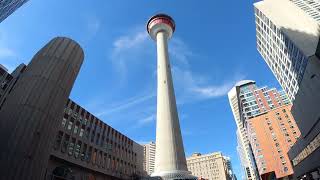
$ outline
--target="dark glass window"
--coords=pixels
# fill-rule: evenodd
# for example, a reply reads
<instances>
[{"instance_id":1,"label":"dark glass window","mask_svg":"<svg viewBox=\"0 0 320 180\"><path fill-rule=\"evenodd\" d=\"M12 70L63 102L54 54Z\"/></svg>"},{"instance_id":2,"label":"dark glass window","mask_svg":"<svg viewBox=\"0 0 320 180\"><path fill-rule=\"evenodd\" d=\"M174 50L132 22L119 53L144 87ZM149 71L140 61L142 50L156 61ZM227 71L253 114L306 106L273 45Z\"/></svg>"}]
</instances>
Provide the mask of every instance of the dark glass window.
<instances>
[{"instance_id":1,"label":"dark glass window","mask_svg":"<svg viewBox=\"0 0 320 180\"><path fill-rule=\"evenodd\" d=\"M77 157L78 159L80 152L82 142L80 141L78 141L75 147L74 155L76 159Z\"/></svg>"},{"instance_id":2,"label":"dark glass window","mask_svg":"<svg viewBox=\"0 0 320 180\"><path fill-rule=\"evenodd\" d=\"M62 146L61 151L63 153L65 153L67 149L69 143L70 137L69 135L65 134L65 135Z\"/></svg>"},{"instance_id":3,"label":"dark glass window","mask_svg":"<svg viewBox=\"0 0 320 180\"><path fill-rule=\"evenodd\" d=\"M60 148L60 145L62 141L63 133L64 132L59 131L56 137L55 143L54 146L55 151L56 150Z\"/></svg>"},{"instance_id":4,"label":"dark glass window","mask_svg":"<svg viewBox=\"0 0 320 180\"><path fill-rule=\"evenodd\" d=\"M81 159L82 161L85 160L87 155L86 154L87 148L87 144L83 144L81 155Z\"/></svg>"},{"instance_id":5,"label":"dark glass window","mask_svg":"<svg viewBox=\"0 0 320 180\"><path fill-rule=\"evenodd\" d=\"M92 147L90 145L87 157L87 162L89 163L91 161L92 151Z\"/></svg>"},{"instance_id":6,"label":"dark glass window","mask_svg":"<svg viewBox=\"0 0 320 180\"><path fill-rule=\"evenodd\" d=\"M70 157L73 153L75 145L75 140L76 142L75 138L72 138L72 140L69 144L68 149L68 155L70 155Z\"/></svg>"}]
</instances>

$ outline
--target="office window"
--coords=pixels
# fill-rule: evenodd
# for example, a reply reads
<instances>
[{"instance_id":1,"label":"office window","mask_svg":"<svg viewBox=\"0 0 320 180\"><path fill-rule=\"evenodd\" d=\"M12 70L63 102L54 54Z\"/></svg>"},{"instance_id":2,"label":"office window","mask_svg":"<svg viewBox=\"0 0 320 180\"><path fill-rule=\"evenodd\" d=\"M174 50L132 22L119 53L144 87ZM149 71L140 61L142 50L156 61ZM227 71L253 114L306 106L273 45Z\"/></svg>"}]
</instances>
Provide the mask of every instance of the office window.
<instances>
[{"instance_id":1,"label":"office window","mask_svg":"<svg viewBox=\"0 0 320 180\"><path fill-rule=\"evenodd\" d=\"M90 133L90 128L88 127L85 134L85 136L88 140Z\"/></svg>"},{"instance_id":2,"label":"office window","mask_svg":"<svg viewBox=\"0 0 320 180\"><path fill-rule=\"evenodd\" d=\"M68 149L68 155L72 156L70 155L72 155L74 150L75 142L76 141L75 138L72 138L72 140L69 144Z\"/></svg>"},{"instance_id":3,"label":"office window","mask_svg":"<svg viewBox=\"0 0 320 180\"><path fill-rule=\"evenodd\" d=\"M63 132L59 131L56 137L56 139L54 145L54 149L56 150L60 148L60 145L62 140L63 134Z\"/></svg>"},{"instance_id":4,"label":"office window","mask_svg":"<svg viewBox=\"0 0 320 180\"><path fill-rule=\"evenodd\" d=\"M109 155L107 161L107 169L110 169L111 165L111 155Z\"/></svg>"},{"instance_id":5,"label":"office window","mask_svg":"<svg viewBox=\"0 0 320 180\"><path fill-rule=\"evenodd\" d=\"M82 148L81 157L82 162L84 160L85 160L87 155L86 154L87 148L87 144L84 144Z\"/></svg>"},{"instance_id":6,"label":"office window","mask_svg":"<svg viewBox=\"0 0 320 180\"><path fill-rule=\"evenodd\" d=\"M78 141L75 147L74 154L75 158L77 159L79 156L82 142L80 141Z\"/></svg>"},{"instance_id":7,"label":"office window","mask_svg":"<svg viewBox=\"0 0 320 180\"><path fill-rule=\"evenodd\" d=\"M95 142L94 141L95 133L96 132L92 131L91 138L91 143Z\"/></svg>"},{"instance_id":8,"label":"office window","mask_svg":"<svg viewBox=\"0 0 320 180\"><path fill-rule=\"evenodd\" d=\"M68 143L69 145L70 136L66 134L65 134L62 146L61 151L63 153L65 153L67 151Z\"/></svg>"},{"instance_id":9,"label":"office window","mask_svg":"<svg viewBox=\"0 0 320 180\"><path fill-rule=\"evenodd\" d=\"M90 145L87 157L87 161L88 163L91 162L92 154L92 148Z\"/></svg>"},{"instance_id":10,"label":"office window","mask_svg":"<svg viewBox=\"0 0 320 180\"><path fill-rule=\"evenodd\" d=\"M80 130L79 136L82 137L84 133L84 125Z\"/></svg>"},{"instance_id":11,"label":"office window","mask_svg":"<svg viewBox=\"0 0 320 180\"><path fill-rule=\"evenodd\" d=\"M92 163L95 165L97 161L97 149L94 149L93 155L92 158Z\"/></svg>"},{"instance_id":12,"label":"office window","mask_svg":"<svg viewBox=\"0 0 320 180\"><path fill-rule=\"evenodd\" d=\"M75 134L79 133L78 132L80 123L78 122L76 122L73 132Z\"/></svg>"},{"instance_id":13,"label":"office window","mask_svg":"<svg viewBox=\"0 0 320 180\"><path fill-rule=\"evenodd\" d=\"M65 127L68 117L67 113L66 115L65 113L64 116L62 120L62 127Z\"/></svg>"},{"instance_id":14,"label":"office window","mask_svg":"<svg viewBox=\"0 0 320 180\"><path fill-rule=\"evenodd\" d=\"M72 129L72 126L74 122L74 118L70 117L72 118L69 120L67 129L70 130Z\"/></svg>"}]
</instances>

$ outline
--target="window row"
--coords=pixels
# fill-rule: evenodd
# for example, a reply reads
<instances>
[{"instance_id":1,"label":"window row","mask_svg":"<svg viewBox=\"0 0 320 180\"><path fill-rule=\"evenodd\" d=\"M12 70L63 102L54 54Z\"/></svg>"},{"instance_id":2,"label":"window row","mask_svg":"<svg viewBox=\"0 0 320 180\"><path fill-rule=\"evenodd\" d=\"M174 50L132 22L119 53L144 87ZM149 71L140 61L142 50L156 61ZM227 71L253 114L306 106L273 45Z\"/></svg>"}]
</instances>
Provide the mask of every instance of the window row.
<instances>
[{"instance_id":1,"label":"window row","mask_svg":"<svg viewBox=\"0 0 320 180\"><path fill-rule=\"evenodd\" d=\"M77 120L67 114L64 114L64 116L61 122L62 128L63 128L69 131L73 134L89 141L89 139L91 143L96 143L94 144L99 145L102 147L106 144L110 143L120 147L127 150L128 149L132 148L134 142L122 134L120 137L120 133L116 133L116 131L112 128L108 128L108 130L103 129L103 131L97 131L96 126L93 127L92 125L88 124L87 126L83 124L82 124Z\"/></svg>"},{"instance_id":2,"label":"window row","mask_svg":"<svg viewBox=\"0 0 320 180\"><path fill-rule=\"evenodd\" d=\"M130 156L129 154L117 153L112 153L103 151L95 148L81 141L74 138L67 134L65 134L61 131L59 131L55 139L53 148L57 151L61 151L63 153L67 153L71 157L84 161L100 168L103 168L118 171L123 173L127 173L128 169L135 169L136 165L131 162L137 162L137 158L135 153L135 156Z\"/></svg>"},{"instance_id":3,"label":"window row","mask_svg":"<svg viewBox=\"0 0 320 180\"><path fill-rule=\"evenodd\" d=\"M303 149L292 161L292 162L295 167L297 165L306 158L317 149L320 147L320 133Z\"/></svg>"}]
</instances>

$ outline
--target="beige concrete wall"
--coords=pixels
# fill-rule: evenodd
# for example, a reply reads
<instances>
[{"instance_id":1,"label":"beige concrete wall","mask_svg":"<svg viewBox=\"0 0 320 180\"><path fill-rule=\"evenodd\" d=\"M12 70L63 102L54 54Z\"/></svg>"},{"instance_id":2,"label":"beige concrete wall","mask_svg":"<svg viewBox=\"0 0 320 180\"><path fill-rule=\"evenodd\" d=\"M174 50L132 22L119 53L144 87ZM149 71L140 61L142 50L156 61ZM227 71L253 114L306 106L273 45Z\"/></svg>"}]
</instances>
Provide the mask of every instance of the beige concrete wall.
<instances>
[{"instance_id":1,"label":"beige concrete wall","mask_svg":"<svg viewBox=\"0 0 320 180\"><path fill-rule=\"evenodd\" d=\"M214 153L202 155L198 154L194 154L190 157L187 158L187 162L188 170L195 176L204 178L210 180L228 180L226 160L223 158L222 154L218 152L219 153Z\"/></svg>"}]
</instances>

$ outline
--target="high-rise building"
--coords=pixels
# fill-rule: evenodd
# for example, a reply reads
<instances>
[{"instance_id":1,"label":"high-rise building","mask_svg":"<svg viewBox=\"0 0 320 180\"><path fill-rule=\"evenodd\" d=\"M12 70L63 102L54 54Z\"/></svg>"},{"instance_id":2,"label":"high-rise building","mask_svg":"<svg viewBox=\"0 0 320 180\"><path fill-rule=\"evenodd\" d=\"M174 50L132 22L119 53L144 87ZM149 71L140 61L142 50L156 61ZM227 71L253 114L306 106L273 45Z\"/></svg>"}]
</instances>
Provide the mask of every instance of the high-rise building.
<instances>
[{"instance_id":1,"label":"high-rise building","mask_svg":"<svg viewBox=\"0 0 320 180\"><path fill-rule=\"evenodd\" d=\"M21 74L25 69L27 65L21 64L10 74L7 69L2 65L0 63L0 111L1 109L1 108L6 99L6 95L11 91L16 82L19 78Z\"/></svg>"},{"instance_id":2,"label":"high-rise building","mask_svg":"<svg viewBox=\"0 0 320 180\"><path fill-rule=\"evenodd\" d=\"M246 80L244 81L238 82L228 93L229 102L234 116L237 127L237 149L242 168L245 177L244 178L248 180L257 180L260 178L259 177L252 150L249 142L246 128L244 123L245 121L245 117L252 114L257 114L256 110L254 109L248 114L243 113L243 111L240 96L240 87L241 87L248 84L255 84L255 82L253 81Z\"/></svg>"},{"instance_id":3,"label":"high-rise building","mask_svg":"<svg viewBox=\"0 0 320 180\"><path fill-rule=\"evenodd\" d=\"M291 100L294 100L305 71L309 59L315 56L316 51L319 39L319 23L308 15L305 11L289 0L264 0L254 4L256 26L257 48L260 53L270 68L282 87L288 95ZM300 2L305 2L304 0L300 0ZM285 7L286 11L282 11ZM297 4L302 4L296 1Z\"/></svg>"},{"instance_id":4,"label":"high-rise building","mask_svg":"<svg viewBox=\"0 0 320 180\"><path fill-rule=\"evenodd\" d=\"M150 175L154 172L155 164L155 156L156 146L155 142L151 142L147 144L145 144L143 145L144 149L144 170L148 173L146 174Z\"/></svg>"},{"instance_id":5,"label":"high-rise building","mask_svg":"<svg viewBox=\"0 0 320 180\"><path fill-rule=\"evenodd\" d=\"M5 19L11 14L15 11L25 3L29 0L2 0L0 3L0 23Z\"/></svg>"},{"instance_id":6,"label":"high-rise building","mask_svg":"<svg viewBox=\"0 0 320 180\"><path fill-rule=\"evenodd\" d=\"M229 175L229 179L232 180L236 180L236 176L234 172L232 167L231 158L227 156L224 156L224 158L226 162L228 175Z\"/></svg>"},{"instance_id":7,"label":"high-rise building","mask_svg":"<svg viewBox=\"0 0 320 180\"><path fill-rule=\"evenodd\" d=\"M248 160L252 160L247 158L248 156L244 153L246 153L244 143L243 145L243 141L240 136L239 132L238 128L236 131L237 141L237 148L236 146L238 156L239 158L242 169L243 174L244 173L243 177L240 178L246 180L250 178L252 179L252 178L251 174L247 174L250 173L250 168L249 170L250 165L250 161Z\"/></svg>"},{"instance_id":8,"label":"high-rise building","mask_svg":"<svg viewBox=\"0 0 320 180\"><path fill-rule=\"evenodd\" d=\"M4 66L0 64L0 100L1 98L2 97L4 93L7 88L8 84L12 78L12 77L8 71Z\"/></svg>"},{"instance_id":9,"label":"high-rise building","mask_svg":"<svg viewBox=\"0 0 320 180\"><path fill-rule=\"evenodd\" d=\"M155 171L151 176L160 176L163 180L184 179L196 179L196 177L191 176L187 168L179 121L175 97L171 72L168 49L168 41L172 36L175 30L175 22L170 16L163 14L157 14L149 19L147 26L147 30L152 39L156 41L157 47L157 118L156 141Z\"/></svg>"},{"instance_id":10,"label":"high-rise building","mask_svg":"<svg viewBox=\"0 0 320 180\"><path fill-rule=\"evenodd\" d=\"M70 99L68 97L83 60L84 54L80 46L73 40L59 37L52 40L36 54L28 65L20 64L10 75L4 67L0 65L0 81L5 88L1 88L0 105L0 127L1 141L0 164L1 172L0 179L43 179L47 180L58 179L90 179L101 180L134 179L145 175L143 168L143 147L113 128L106 124Z\"/></svg>"},{"instance_id":11,"label":"high-rise building","mask_svg":"<svg viewBox=\"0 0 320 180\"><path fill-rule=\"evenodd\" d=\"M205 154L195 153L191 156L187 158L187 163L188 169L193 175L198 177L201 178L209 180L231 180L229 173L228 162L222 154L221 152L213 152L215 153Z\"/></svg>"},{"instance_id":12,"label":"high-rise building","mask_svg":"<svg viewBox=\"0 0 320 180\"><path fill-rule=\"evenodd\" d=\"M290 103L287 97L283 91L277 91L275 88L269 89L266 87L258 88L254 81L248 80L238 82L229 92L228 95L232 111L234 115L237 126L238 152L242 166L245 172L247 179L259 179L259 174L257 171L257 164L254 154L252 145L249 140L248 136L248 120L259 116L269 111Z\"/></svg>"},{"instance_id":13,"label":"high-rise building","mask_svg":"<svg viewBox=\"0 0 320 180\"><path fill-rule=\"evenodd\" d=\"M291 109L291 105L284 105L270 110L258 116L252 118L248 120L247 126L248 134L250 143L253 150L254 155L259 172L262 179L275 179L290 178L293 174L293 169L289 158L287 154L289 150L300 136L300 132L290 111Z\"/></svg>"},{"instance_id":14,"label":"high-rise building","mask_svg":"<svg viewBox=\"0 0 320 180\"><path fill-rule=\"evenodd\" d=\"M311 17L317 21L319 24L320 22L320 2L317 0L289 0L292 2L304 11Z\"/></svg>"},{"instance_id":15,"label":"high-rise building","mask_svg":"<svg viewBox=\"0 0 320 180\"><path fill-rule=\"evenodd\" d=\"M285 90L293 102L292 113L301 132L301 136L289 152L289 156L293 163L294 173L295 177L300 178L304 177L317 179L320 175L320 144L319 140L320 132L320 112L318 108L320 105L320 96L318 95L320 90L320 68L319 17L319 1L311 0L265 0L254 4L255 8L255 13L257 37L257 46L258 50L267 63L281 85Z\"/></svg>"}]
</instances>

